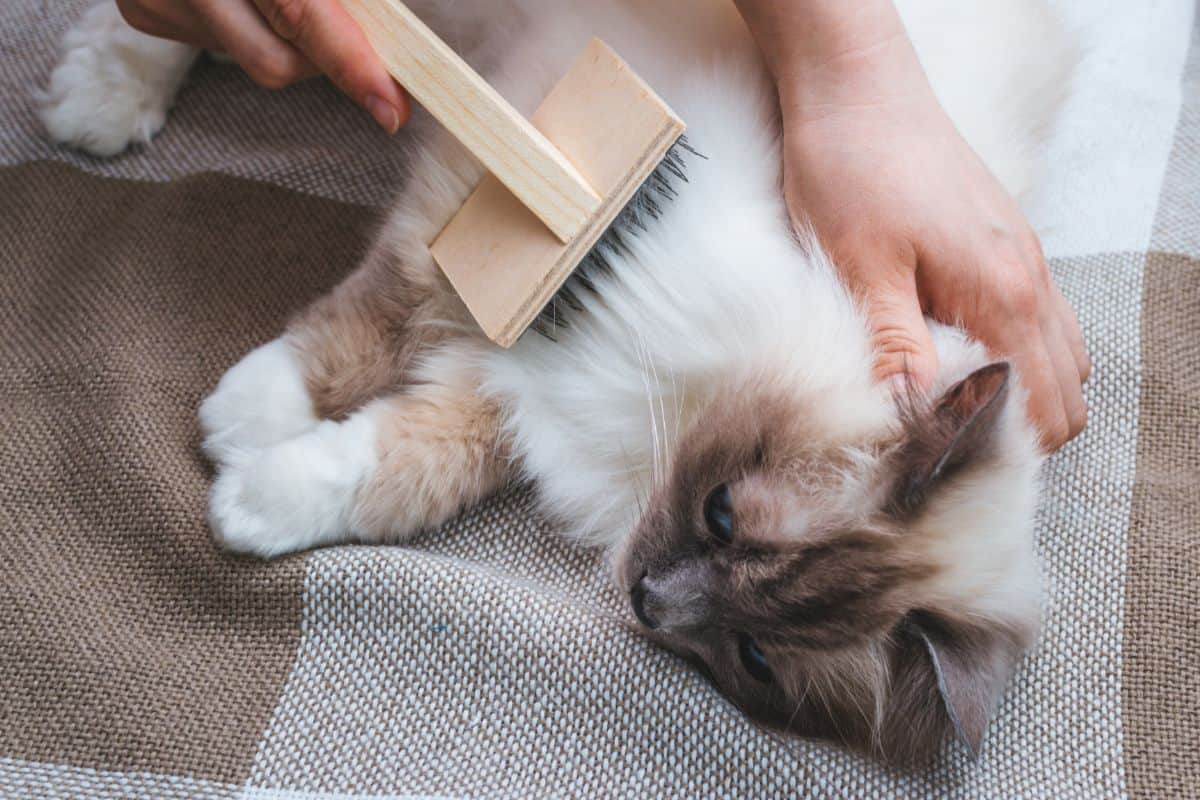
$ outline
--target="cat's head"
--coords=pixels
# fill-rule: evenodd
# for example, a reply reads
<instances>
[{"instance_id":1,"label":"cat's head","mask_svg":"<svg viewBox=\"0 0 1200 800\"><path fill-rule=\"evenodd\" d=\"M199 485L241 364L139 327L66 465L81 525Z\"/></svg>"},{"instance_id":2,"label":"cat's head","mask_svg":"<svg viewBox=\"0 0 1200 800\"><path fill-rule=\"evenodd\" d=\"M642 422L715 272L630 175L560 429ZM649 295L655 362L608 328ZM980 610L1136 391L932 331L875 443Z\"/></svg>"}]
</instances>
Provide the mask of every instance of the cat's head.
<instances>
[{"instance_id":1,"label":"cat's head","mask_svg":"<svg viewBox=\"0 0 1200 800\"><path fill-rule=\"evenodd\" d=\"M951 733L977 750L989 718L1015 663L1037 632L1038 578L1031 537L1038 461L1007 363L996 363L976 370L931 400L901 399L895 425L847 437L831 430L811 408L821 405L748 380L720 390L683 437L665 482L656 490L618 561L617 570L637 616L653 638L701 664L719 688L754 718L789 732L838 740L896 762L924 762Z\"/></svg>"}]
</instances>

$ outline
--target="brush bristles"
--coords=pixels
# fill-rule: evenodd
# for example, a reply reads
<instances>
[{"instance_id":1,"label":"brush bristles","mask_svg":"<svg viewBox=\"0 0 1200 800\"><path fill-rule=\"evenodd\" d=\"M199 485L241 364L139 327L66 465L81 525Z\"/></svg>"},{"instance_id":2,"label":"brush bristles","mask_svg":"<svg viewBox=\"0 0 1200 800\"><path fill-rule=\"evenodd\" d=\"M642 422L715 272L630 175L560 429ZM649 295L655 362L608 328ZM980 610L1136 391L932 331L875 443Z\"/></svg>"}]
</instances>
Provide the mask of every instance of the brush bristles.
<instances>
[{"instance_id":1,"label":"brush bristles","mask_svg":"<svg viewBox=\"0 0 1200 800\"><path fill-rule=\"evenodd\" d=\"M664 204L678 197L677 183L688 183L685 169L687 157L707 158L692 147L685 136L681 136L669 149L662 160L567 280L529 327L551 341L556 341L555 330L569 327L568 311L581 312L585 308L579 297L580 291L598 295L594 277L612 274L611 256L628 254L627 237L635 237L647 231L647 223L660 220L664 212Z\"/></svg>"}]
</instances>

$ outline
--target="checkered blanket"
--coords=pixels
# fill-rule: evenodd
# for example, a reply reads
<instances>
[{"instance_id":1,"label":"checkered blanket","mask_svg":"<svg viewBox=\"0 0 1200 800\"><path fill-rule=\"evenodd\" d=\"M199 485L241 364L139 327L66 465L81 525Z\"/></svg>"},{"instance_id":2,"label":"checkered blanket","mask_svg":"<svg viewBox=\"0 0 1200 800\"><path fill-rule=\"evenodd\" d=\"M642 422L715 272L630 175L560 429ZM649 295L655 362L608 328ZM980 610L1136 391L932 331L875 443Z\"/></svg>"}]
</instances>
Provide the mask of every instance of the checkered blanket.
<instances>
[{"instance_id":1,"label":"checkered blanket","mask_svg":"<svg viewBox=\"0 0 1200 800\"><path fill-rule=\"evenodd\" d=\"M517 488L404 547L338 547L268 563L229 557L210 545L203 513L210 474L198 451L195 407L225 369L353 267L381 210L404 178L406 133L388 140L331 88L315 82L273 95L255 89L234 67L202 62L188 81L171 122L152 146L104 163L52 148L41 139L30 97L50 69L60 34L81 8L77 1L3 0L0 19L0 795L7 798L668 797L1189 798L1200 792L1200 133L1200 33L1192 0L1058 0L1088 45L1080 79L1053 142L1048 191L1033 212L1058 279L1077 308L1095 362L1088 431L1051 460L1038 540L1047 578L1045 636L1018 671L976 763L953 747L926 772L896 772L824 744L783 739L750 725L692 669L633 634L596 553L562 543Z\"/></svg>"}]
</instances>

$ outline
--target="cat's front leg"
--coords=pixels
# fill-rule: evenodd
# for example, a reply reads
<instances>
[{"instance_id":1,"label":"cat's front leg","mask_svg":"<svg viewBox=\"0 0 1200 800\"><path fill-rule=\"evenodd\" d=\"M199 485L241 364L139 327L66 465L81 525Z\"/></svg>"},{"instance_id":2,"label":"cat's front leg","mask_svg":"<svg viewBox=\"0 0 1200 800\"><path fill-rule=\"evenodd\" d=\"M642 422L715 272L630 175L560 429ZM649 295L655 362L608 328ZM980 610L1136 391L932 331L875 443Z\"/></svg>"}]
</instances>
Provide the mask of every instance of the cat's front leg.
<instances>
[{"instance_id":1,"label":"cat's front leg","mask_svg":"<svg viewBox=\"0 0 1200 800\"><path fill-rule=\"evenodd\" d=\"M318 299L294 319L283 336L252 351L226 373L198 410L206 454L218 464L234 463L243 453L254 452L312 430L322 419L343 419L375 398L394 391L406 382L404 366L431 337L414 332L411 317L431 314L430 291L421 281L413 279L393 255L386 239L375 248L360 268L330 293Z\"/></svg>"},{"instance_id":2,"label":"cat's front leg","mask_svg":"<svg viewBox=\"0 0 1200 800\"><path fill-rule=\"evenodd\" d=\"M203 450L218 465L230 464L271 445L282 442L314 428L319 422L306 382L302 353L288 336L283 336L252 351L225 373L214 390L201 404L198 415L204 436Z\"/></svg>"},{"instance_id":3,"label":"cat's front leg","mask_svg":"<svg viewBox=\"0 0 1200 800\"><path fill-rule=\"evenodd\" d=\"M210 493L209 520L215 540L230 550L266 557L271 557L351 538L355 500L361 486L372 476L379 463L376 419L371 409L364 409L343 422L325 421L304 434L259 450L241 452L221 466Z\"/></svg>"},{"instance_id":4,"label":"cat's front leg","mask_svg":"<svg viewBox=\"0 0 1200 800\"><path fill-rule=\"evenodd\" d=\"M127 25L114 1L108 0L88 10L65 35L60 60L51 75L46 89L38 95L39 114L50 136L57 143L68 144L100 157L116 155L133 143L146 143L161 129L183 78L199 53L195 47L146 35Z\"/></svg>"},{"instance_id":5,"label":"cat's front leg","mask_svg":"<svg viewBox=\"0 0 1200 800\"><path fill-rule=\"evenodd\" d=\"M502 443L498 408L479 394L466 372L457 369L458 381L418 384L401 393L378 398L343 421L325 421L299 436L240 457L221 468L210 497L210 521L217 541L231 550L267 557L345 541L394 541L441 523L495 491L508 479L509 462Z\"/></svg>"}]
</instances>

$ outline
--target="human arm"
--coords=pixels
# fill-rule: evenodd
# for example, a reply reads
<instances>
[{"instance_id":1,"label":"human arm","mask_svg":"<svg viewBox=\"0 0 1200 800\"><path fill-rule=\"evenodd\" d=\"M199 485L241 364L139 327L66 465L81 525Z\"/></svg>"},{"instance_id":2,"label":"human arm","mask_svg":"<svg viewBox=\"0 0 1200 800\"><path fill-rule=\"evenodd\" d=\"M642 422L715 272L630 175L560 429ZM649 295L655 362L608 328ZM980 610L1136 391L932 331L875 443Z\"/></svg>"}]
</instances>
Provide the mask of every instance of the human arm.
<instances>
[{"instance_id":1,"label":"human arm","mask_svg":"<svg viewBox=\"0 0 1200 800\"><path fill-rule=\"evenodd\" d=\"M1017 205L964 140L938 102L891 0L736 0L776 82L783 122L785 194L795 222L812 225L846 282L866 303L877 356L876 377L911 381L919 390L930 387L938 361L924 317L961 325L995 353L1012 360L1030 393L1029 412L1048 449L1055 449L1080 432L1087 418L1081 388L1091 368L1076 317L1051 277L1037 237Z\"/></svg>"}]
</instances>

